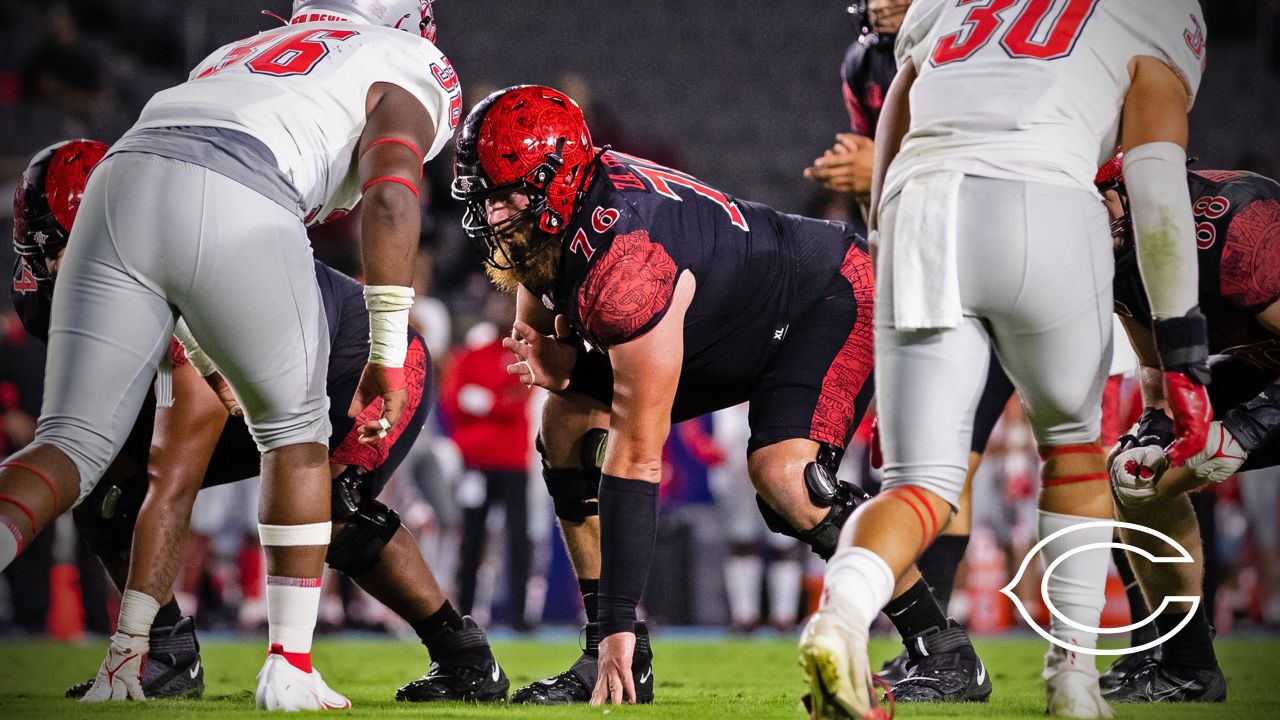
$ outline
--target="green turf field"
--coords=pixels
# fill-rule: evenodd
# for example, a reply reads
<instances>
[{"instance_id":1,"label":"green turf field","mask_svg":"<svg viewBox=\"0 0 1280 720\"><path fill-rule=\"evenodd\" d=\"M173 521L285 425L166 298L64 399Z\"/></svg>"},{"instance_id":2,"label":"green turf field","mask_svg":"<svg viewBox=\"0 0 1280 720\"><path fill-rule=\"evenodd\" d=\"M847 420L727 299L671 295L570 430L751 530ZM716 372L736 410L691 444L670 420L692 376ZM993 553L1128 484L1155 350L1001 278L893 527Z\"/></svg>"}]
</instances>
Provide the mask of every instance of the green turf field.
<instances>
[{"instance_id":1,"label":"green turf field","mask_svg":"<svg viewBox=\"0 0 1280 720\"><path fill-rule=\"evenodd\" d=\"M207 688L204 701L157 701L92 707L61 698L69 684L92 675L101 660L104 647L21 642L0 644L0 718L161 717L192 716L219 718L247 715L253 712L254 677L263 656L260 642L207 642L203 646ZM804 718L798 699L804 689L791 640L666 639L657 634L655 669L658 700L652 707L614 708L610 715L698 720L705 718ZM333 687L351 697L353 718L393 715L439 718L522 718L599 717L607 711L589 708L528 708L520 706L408 706L392 701L395 688L425 671L425 653L420 645L387 641L321 641L316 649L315 660ZM1200 706L1119 707L1117 718L1229 718L1236 720L1280 717L1280 641L1223 640L1218 641L1218 652L1229 679L1230 700L1226 705ZM1042 691L1039 674L1044 643L1030 639L982 639L977 644L993 678L995 692L990 705L899 706L899 718L1033 718L1043 716ZM572 641L511 641L494 642L496 651L515 687L565 667L578 654ZM884 658L896 651L892 640L876 641L872 657Z\"/></svg>"}]
</instances>

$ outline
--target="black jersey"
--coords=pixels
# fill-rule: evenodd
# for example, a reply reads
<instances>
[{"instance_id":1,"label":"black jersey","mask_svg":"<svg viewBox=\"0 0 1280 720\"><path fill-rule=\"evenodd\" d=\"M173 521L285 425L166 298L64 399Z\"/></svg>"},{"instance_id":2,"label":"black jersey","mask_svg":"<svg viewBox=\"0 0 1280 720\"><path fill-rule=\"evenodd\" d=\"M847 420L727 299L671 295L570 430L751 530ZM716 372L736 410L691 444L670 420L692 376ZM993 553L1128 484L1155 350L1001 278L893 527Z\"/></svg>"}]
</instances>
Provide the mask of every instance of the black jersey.
<instances>
[{"instance_id":1,"label":"black jersey","mask_svg":"<svg viewBox=\"0 0 1280 720\"><path fill-rule=\"evenodd\" d=\"M668 310L679 275L687 269L696 280L696 290L685 318L683 363L676 415L697 414L746 400L774 352L785 341L790 327L814 305L834 278L839 277L852 243L863 244L844 225L781 213L762 205L737 199L686 174L610 150L599 157L587 190L564 234L564 252L556 284L542 296L545 304L566 315L576 331L594 347L605 348L635 339L656 325Z\"/></svg>"},{"instance_id":2,"label":"black jersey","mask_svg":"<svg viewBox=\"0 0 1280 720\"><path fill-rule=\"evenodd\" d=\"M1256 321L1256 314L1280 299L1280 184L1268 178L1247 172L1205 170L1188 173L1198 250L1200 307L1207 320L1210 353L1234 356L1260 368L1280 371L1280 339ZM1116 312L1148 324L1152 321L1149 303L1135 261L1118 262L1114 290Z\"/></svg>"},{"instance_id":3,"label":"black jersey","mask_svg":"<svg viewBox=\"0 0 1280 720\"><path fill-rule=\"evenodd\" d=\"M871 34L860 37L851 44L846 53L841 66L843 93L852 131L857 134L873 137L885 96L896 73L896 62L894 56L894 34Z\"/></svg>"}]
</instances>

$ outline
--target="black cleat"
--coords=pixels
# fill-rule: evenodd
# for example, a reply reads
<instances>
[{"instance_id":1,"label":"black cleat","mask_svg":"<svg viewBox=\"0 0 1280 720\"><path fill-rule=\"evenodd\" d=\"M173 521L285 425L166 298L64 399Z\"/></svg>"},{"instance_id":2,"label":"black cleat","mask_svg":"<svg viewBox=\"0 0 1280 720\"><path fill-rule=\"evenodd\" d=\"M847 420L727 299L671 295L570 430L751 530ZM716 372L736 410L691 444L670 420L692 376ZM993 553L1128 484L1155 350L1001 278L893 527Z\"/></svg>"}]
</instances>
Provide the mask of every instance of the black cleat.
<instances>
[{"instance_id":1,"label":"black cleat","mask_svg":"<svg viewBox=\"0 0 1280 720\"><path fill-rule=\"evenodd\" d=\"M480 702L505 701L510 682L494 657L485 635L470 616L463 616L464 629L450 635L439 653L439 660L432 660L426 675L397 689L395 700L405 702L466 701Z\"/></svg>"},{"instance_id":2,"label":"black cleat","mask_svg":"<svg viewBox=\"0 0 1280 720\"><path fill-rule=\"evenodd\" d=\"M987 702L991 694L992 686L986 668L979 659L963 626L954 620L950 620L946 630L933 629L904 641L910 658L911 673L892 687L893 697L898 702L909 703L932 702Z\"/></svg>"},{"instance_id":3,"label":"black cleat","mask_svg":"<svg viewBox=\"0 0 1280 720\"><path fill-rule=\"evenodd\" d=\"M1100 689L1104 694L1128 683L1134 676L1142 671L1148 666L1158 663L1159 657L1159 646L1141 652L1122 656L1112 663L1108 670L1100 675L1099 679Z\"/></svg>"},{"instance_id":4,"label":"black cleat","mask_svg":"<svg viewBox=\"0 0 1280 720\"><path fill-rule=\"evenodd\" d=\"M541 680L519 689L511 697L511 702L541 705L552 705L582 703L589 702L598 678L598 648L600 640L598 626L592 622L585 627L586 641L583 653L569 669L553 677ZM636 645L633 657L632 671L638 705L652 703L654 698L654 683L652 665L653 655L648 631L645 622L636 622Z\"/></svg>"},{"instance_id":5,"label":"black cleat","mask_svg":"<svg viewBox=\"0 0 1280 720\"><path fill-rule=\"evenodd\" d=\"M1144 667L1126 678L1123 684L1104 694L1105 700L1115 703L1192 702L1225 702L1227 695L1226 680L1220 668L1188 668L1172 666L1159 661L1149 663Z\"/></svg>"},{"instance_id":6,"label":"black cleat","mask_svg":"<svg viewBox=\"0 0 1280 720\"><path fill-rule=\"evenodd\" d=\"M148 656L142 679L142 689L147 699L189 699L202 697L204 687L204 675L199 653L199 646L193 618L184 616L176 625L161 627L153 627L150 632ZM66 691L65 696L72 699L82 698L93 685L93 678L76 684Z\"/></svg>"},{"instance_id":7,"label":"black cleat","mask_svg":"<svg viewBox=\"0 0 1280 720\"><path fill-rule=\"evenodd\" d=\"M892 686L909 676L911 668L911 661L910 656L907 650L903 649L898 655L884 662L879 672L877 673L880 678Z\"/></svg>"}]
</instances>

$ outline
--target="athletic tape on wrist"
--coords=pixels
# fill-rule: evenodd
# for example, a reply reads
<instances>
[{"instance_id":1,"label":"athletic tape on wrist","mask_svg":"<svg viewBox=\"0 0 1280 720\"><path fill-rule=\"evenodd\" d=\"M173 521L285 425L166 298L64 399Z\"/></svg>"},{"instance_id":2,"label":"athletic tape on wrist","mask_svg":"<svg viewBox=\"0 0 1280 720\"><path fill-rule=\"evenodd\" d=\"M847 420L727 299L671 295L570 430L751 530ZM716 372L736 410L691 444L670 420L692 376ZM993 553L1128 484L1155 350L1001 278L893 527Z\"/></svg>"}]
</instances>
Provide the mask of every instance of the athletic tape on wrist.
<instances>
[{"instance_id":1,"label":"athletic tape on wrist","mask_svg":"<svg viewBox=\"0 0 1280 720\"><path fill-rule=\"evenodd\" d=\"M294 525L277 525L259 524L259 533L260 541L263 546L283 547L327 545L330 540L332 523L327 521L322 523L318 523Z\"/></svg>"},{"instance_id":2,"label":"athletic tape on wrist","mask_svg":"<svg viewBox=\"0 0 1280 720\"><path fill-rule=\"evenodd\" d=\"M395 368L403 367L408 345L408 330L409 312L414 300L414 288L392 285L365 286L363 291L370 318L370 340L369 364Z\"/></svg>"},{"instance_id":3,"label":"athletic tape on wrist","mask_svg":"<svg viewBox=\"0 0 1280 720\"><path fill-rule=\"evenodd\" d=\"M192 365L202 377L207 377L218 370L210 358L205 354L196 341L184 319L178 318L174 328L174 335L178 340Z\"/></svg>"},{"instance_id":4,"label":"athletic tape on wrist","mask_svg":"<svg viewBox=\"0 0 1280 720\"><path fill-rule=\"evenodd\" d=\"M136 636L148 636L160 607L160 603L148 594L133 590L127 589L122 595L121 603L118 618L118 631L127 635Z\"/></svg>"}]
</instances>

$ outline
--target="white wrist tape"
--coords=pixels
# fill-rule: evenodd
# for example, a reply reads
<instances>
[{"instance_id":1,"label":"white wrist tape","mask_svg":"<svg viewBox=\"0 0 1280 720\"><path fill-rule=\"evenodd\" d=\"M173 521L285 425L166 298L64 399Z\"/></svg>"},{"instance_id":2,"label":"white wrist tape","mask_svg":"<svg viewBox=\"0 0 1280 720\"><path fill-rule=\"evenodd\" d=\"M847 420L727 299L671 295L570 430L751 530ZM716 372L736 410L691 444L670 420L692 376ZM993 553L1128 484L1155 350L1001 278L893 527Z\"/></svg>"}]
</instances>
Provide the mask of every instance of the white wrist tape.
<instances>
[{"instance_id":1,"label":"white wrist tape","mask_svg":"<svg viewBox=\"0 0 1280 720\"><path fill-rule=\"evenodd\" d=\"M1123 161L1123 173L1132 216L1138 263L1155 319L1181 317L1198 304L1199 275L1194 221L1187 178L1185 151L1175 143L1157 142L1142 145L1126 152Z\"/></svg>"},{"instance_id":2,"label":"white wrist tape","mask_svg":"<svg viewBox=\"0 0 1280 720\"><path fill-rule=\"evenodd\" d=\"M209 357L200 348L183 318L179 318L175 324L174 335L182 346L189 361L203 378L217 372L217 368Z\"/></svg>"},{"instance_id":3,"label":"white wrist tape","mask_svg":"<svg viewBox=\"0 0 1280 720\"><path fill-rule=\"evenodd\" d=\"M259 524L259 534L260 542L263 546L280 547L313 546L330 544L332 522L292 525L277 525Z\"/></svg>"},{"instance_id":4,"label":"white wrist tape","mask_svg":"<svg viewBox=\"0 0 1280 720\"><path fill-rule=\"evenodd\" d=\"M414 292L411 287L389 285L365 286L363 293L370 318L370 340L369 363L387 367L403 367L407 352L409 311L413 304Z\"/></svg>"},{"instance_id":5,"label":"white wrist tape","mask_svg":"<svg viewBox=\"0 0 1280 720\"><path fill-rule=\"evenodd\" d=\"M133 636L148 636L160 606L159 601L144 593L128 589L123 592L118 619L118 632Z\"/></svg>"}]
</instances>

